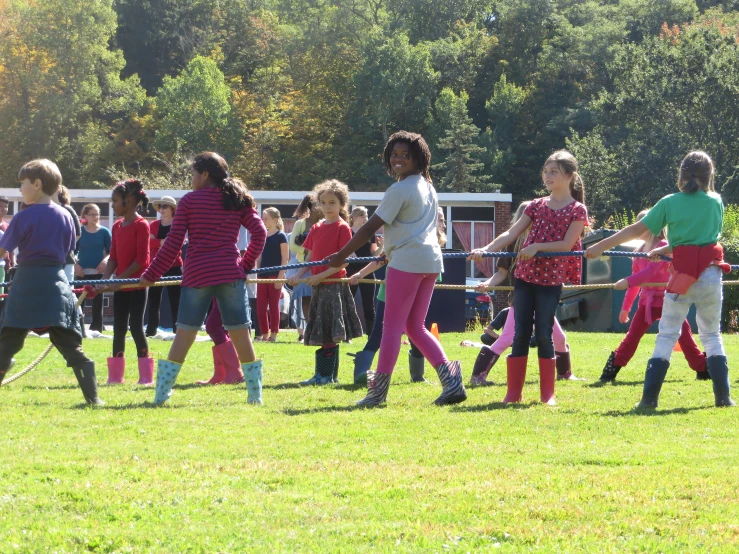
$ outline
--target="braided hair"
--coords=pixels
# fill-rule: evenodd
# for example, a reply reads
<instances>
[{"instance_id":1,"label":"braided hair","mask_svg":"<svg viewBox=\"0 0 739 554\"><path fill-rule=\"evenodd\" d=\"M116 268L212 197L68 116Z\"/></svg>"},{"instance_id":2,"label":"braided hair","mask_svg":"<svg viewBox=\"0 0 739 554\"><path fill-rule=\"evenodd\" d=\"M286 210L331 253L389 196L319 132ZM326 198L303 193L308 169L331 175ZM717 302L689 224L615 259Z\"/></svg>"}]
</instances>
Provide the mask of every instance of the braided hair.
<instances>
[{"instance_id":1,"label":"braided hair","mask_svg":"<svg viewBox=\"0 0 739 554\"><path fill-rule=\"evenodd\" d=\"M228 210L239 211L245 208L253 208L255 205L253 198L248 193L246 186L240 181L235 179L231 176L227 162L218 154L214 152L203 152L195 156L191 165L194 170L201 174L207 172L209 182L223 193L223 201L224 209Z\"/></svg>"},{"instance_id":2,"label":"braided hair","mask_svg":"<svg viewBox=\"0 0 739 554\"><path fill-rule=\"evenodd\" d=\"M390 176L397 178L397 175L391 166L390 159L393 148L396 143L400 142L408 144L410 156L422 176L430 183L433 182L430 175L431 157L431 153L427 143L420 134L403 131L398 131L389 138L385 146L383 154L383 164L385 169Z\"/></svg>"},{"instance_id":3,"label":"braided hair","mask_svg":"<svg viewBox=\"0 0 739 554\"><path fill-rule=\"evenodd\" d=\"M131 199L136 202L137 210L140 205L145 212L149 204L149 199L145 192L143 183L140 180L133 178L127 180L117 182L114 188L113 192L120 195L124 202L124 207L130 198Z\"/></svg>"}]
</instances>

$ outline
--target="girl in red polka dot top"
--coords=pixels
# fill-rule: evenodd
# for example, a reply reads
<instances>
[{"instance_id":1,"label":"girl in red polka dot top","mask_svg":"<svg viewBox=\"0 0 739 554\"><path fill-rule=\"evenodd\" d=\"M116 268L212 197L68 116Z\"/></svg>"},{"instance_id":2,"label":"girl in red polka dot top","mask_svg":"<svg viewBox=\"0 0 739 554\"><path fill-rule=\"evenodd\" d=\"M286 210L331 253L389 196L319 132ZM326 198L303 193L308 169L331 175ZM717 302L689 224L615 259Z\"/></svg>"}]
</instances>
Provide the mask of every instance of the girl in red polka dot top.
<instances>
[{"instance_id":1,"label":"girl in red polka dot top","mask_svg":"<svg viewBox=\"0 0 739 554\"><path fill-rule=\"evenodd\" d=\"M534 328L538 348L541 401L551 405L555 405L554 390L556 367L552 334L556 310L564 283L581 284L582 258L573 256L535 257L537 253L582 250L580 238L588 221L587 209L584 204L584 184L578 172L578 162L568 151L556 151L547 159L542 170L542 178L549 195L532 201L522 215L510 229L500 235L484 249L473 251L469 259L481 262L483 252L501 252L531 225L529 235L518 255L513 297L516 313L515 329L511 355L507 359L508 391L503 403L520 402L525 379L530 337Z\"/></svg>"}]
</instances>

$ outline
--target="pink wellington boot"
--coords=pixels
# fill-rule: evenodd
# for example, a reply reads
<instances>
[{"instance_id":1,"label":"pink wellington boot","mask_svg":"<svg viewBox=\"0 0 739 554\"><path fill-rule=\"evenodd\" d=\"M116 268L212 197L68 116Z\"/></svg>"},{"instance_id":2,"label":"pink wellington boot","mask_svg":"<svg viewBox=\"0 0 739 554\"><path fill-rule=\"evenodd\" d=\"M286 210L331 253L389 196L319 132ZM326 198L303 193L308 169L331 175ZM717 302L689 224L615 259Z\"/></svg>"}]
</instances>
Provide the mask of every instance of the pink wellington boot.
<instances>
[{"instance_id":1,"label":"pink wellington boot","mask_svg":"<svg viewBox=\"0 0 739 554\"><path fill-rule=\"evenodd\" d=\"M125 365L125 358L121 352L116 356L107 358L108 368L108 377L107 384L120 384L124 383Z\"/></svg>"},{"instance_id":2,"label":"pink wellington boot","mask_svg":"<svg viewBox=\"0 0 739 554\"><path fill-rule=\"evenodd\" d=\"M539 358L540 384L541 402L552 406L556 405L554 393L555 391L556 369L556 359L554 358L549 359L543 358Z\"/></svg>"},{"instance_id":3,"label":"pink wellington boot","mask_svg":"<svg viewBox=\"0 0 739 554\"><path fill-rule=\"evenodd\" d=\"M222 383L226 376L226 369L224 365L220 354L219 345L214 345L212 349L214 364L214 374L209 381L197 381L197 384L202 385L214 385Z\"/></svg>"},{"instance_id":4,"label":"pink wellington boot","mask_svg":"<svg viewBox=\"0 0 739 554\"><path fill-rule=\"evenodd\" d=\"M522 392L525 382L528 356L513 357L509 356L506 358L507 364L507 393L502 403L517 403L522 401Z\"/></svg>"},{"instance_id":5,"label":"pink wellington boot","mask_svg":"<svg viewBox=\"0 0 739 554\"><path fill-rule=\"evenodd\" d=\"M224 384L235 384L244 382L244 377L243 373L237 352L231 341L228 341L217 346L223 364L225 368L226 374L224 381Z\"/></svg>"},{"instance_id":6,"label":"pink wellington boot","mask_svg":"<svg viewBox=\"0 0 739 554\"><path fill-rule=\"evenodd\" d=\"M149 357L142 358L138 358L139 379L137 384L142 385L148 386L153 384L154 368L154 359Z\"/></svg>"}]
</instances>

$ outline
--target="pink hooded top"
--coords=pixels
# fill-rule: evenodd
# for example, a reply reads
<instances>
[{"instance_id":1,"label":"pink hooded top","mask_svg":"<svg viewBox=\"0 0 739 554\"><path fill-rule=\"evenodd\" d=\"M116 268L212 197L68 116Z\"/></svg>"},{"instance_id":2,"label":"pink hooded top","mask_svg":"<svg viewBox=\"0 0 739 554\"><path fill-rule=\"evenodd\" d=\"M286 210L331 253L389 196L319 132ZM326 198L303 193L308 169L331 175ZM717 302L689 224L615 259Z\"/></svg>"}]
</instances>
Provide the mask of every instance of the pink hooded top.
<instances>
[{"instance_id":1,"label":"pink hooded top","mask_svg":"<svg viewBox=\"0 0 739 554\"><path fill-rule=\"evenodd\" d=\"M641 285L645 283L668 283L670 276L669 269L670 261L651 262L646 258L635 258L632 263L632 275L627 280L629 287L624 298L622 310L629 312L635 299L639 295L639 305L645 307L646 322L651 325L653 323L652 308L662 307L665 293L666 286L658 287L646 287ZM652 250L668 245L667 241L663 239L652 246Z\"/></svg>"}]
</instances>

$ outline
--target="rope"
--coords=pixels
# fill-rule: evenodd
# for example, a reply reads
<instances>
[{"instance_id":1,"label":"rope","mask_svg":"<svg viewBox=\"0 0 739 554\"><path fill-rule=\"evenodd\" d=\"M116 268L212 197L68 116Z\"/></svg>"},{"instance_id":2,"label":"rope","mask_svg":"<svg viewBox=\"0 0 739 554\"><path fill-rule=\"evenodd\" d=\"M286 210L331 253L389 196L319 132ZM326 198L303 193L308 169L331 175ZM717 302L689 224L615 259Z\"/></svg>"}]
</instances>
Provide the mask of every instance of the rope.
<instances>
[{"instance_id":1,"label":"rope","mask_svg":"<svg viewBox=\"0 0 739 554\"><path fill-rule=\"evenodd\" d=\"M5 386L22 377L37 367L45 358L49 354L53 347L53 344L49 344L45 350L28 366L21 371L5 379L0 385L1 386ZM75 306L75 311L83 304L87 295L87 291L83 290Z\"/></svg>"},{"instance_id":2,"label":"rope","mask_svg":"<svg viewBox=\"0 0 739 554\"><path fill-rule=\"evenodd\" d=\"M135 285L126 289L139 287L139 279L127 279L87 280L71 281L70 286L82 286L127 285ZM288 265L252 269L248 273L273 273L278 271L325 265L325 261L314 261ZM608 251L603 253L603 257L614 257L647 258L647 253L642 252ZM563 256L578 257L583 257L585 251L568 251L564 252L538 252L535 257L559 257ZM344 263L367 263L386 260L384 257L356 257L346 259ZM516 252L485 252L481 256L495 258L509 258L518 257ZM181 277L176 276L162 278L151 286L167 286L167 284L181 284ZM466 258L470 256L470 252L443 253L444 259L453 259ZM0 288L10 286L12 282L0 283ZM739 265L731 265L732 271L739 270ZM670 260L670 258L662 256L666 260Z\"/></svg>"}]
</instances>

